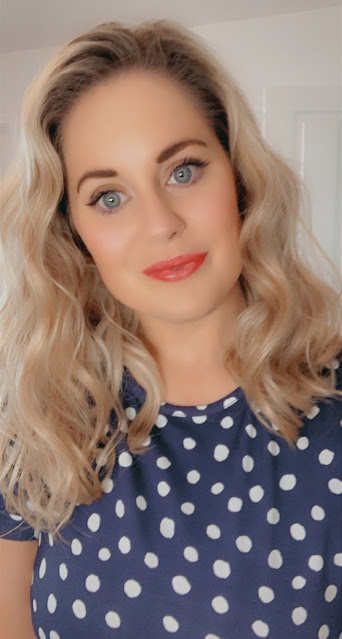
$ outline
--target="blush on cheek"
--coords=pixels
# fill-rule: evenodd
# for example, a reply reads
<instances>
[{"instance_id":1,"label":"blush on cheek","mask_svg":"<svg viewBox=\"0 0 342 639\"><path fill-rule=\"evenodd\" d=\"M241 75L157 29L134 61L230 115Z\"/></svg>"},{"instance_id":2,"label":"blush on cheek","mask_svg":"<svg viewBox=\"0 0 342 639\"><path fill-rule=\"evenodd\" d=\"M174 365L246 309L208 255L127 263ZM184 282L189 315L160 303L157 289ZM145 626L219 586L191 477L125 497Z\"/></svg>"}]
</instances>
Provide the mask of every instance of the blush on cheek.
<instances>
[{"instance_id":1,"label":"blush on cheek","mask_svg":"<svg viewBox=\"0 0 342 639\"><path fill-rule=\"evenodd\" d=\"M88 249L92 255L95 262L100 264L113 263L117 261L122 261L129 250L130 239L125 233L117 232L109 229L87 228L83 234L82 238Z\"/></svg>"}]
</instances>

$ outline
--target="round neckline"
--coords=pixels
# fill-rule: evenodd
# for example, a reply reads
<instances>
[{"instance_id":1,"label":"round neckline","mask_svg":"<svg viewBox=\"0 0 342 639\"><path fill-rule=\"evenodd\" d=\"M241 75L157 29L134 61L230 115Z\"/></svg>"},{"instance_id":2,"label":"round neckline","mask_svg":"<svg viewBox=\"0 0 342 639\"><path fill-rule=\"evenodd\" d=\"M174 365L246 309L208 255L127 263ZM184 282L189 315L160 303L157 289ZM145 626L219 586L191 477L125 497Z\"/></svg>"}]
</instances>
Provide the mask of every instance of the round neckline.
<instances>
[{"instance_id":1,"label":"round neckline","mask_svg":"<svg viewBox=\"0 0 342 639\"><path fill-rule=\"evenodd\" d=\"M197 405L180 405L167 402L162 402L159 409L160 414L179 416L184 417L186 414L190 416L195 415L214 414L222 411L226 411L229 407L234 405L245 395L241 386L215 401L207 404ZM138 400L140 404L144 403L146 395L146 391L138 383L128 371L124 377L124 396L125 395L133 394Z\"/></svg>"}]
</instances>

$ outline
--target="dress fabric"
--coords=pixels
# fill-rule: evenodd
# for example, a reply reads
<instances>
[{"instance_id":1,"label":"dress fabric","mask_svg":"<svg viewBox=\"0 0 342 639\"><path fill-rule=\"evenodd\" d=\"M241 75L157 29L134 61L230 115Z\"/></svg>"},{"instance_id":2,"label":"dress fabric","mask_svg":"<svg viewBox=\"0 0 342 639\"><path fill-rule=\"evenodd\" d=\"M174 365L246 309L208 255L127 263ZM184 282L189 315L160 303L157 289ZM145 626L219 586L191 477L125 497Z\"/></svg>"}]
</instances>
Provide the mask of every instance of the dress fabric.
<instances>
[{"instance_id":1,"label":"dress fabric","mask_svg":"<svg viewBox=\"0 0 342 639\"><path fill-rule=\"evenodd\" d=\"M103 481L104 495L92 505L77 505L70 523L62 530L64 542L54 542L49 534L38 534L0 507L0 531L17 540L39 539L31 592L32 620L38 639L171 639L254 639L259 636L274 639L342 639L341 606L342 539L341 506L341 464L342 402L338 400L317 403L306 417L294 451L274 432L267 431L248 406L243 390L239 388L224 398L206 406L189 407L162 404L143 456L131 455L125 438L122 442L112 476ZM123 383L127 418L132 419L144 400L144 390L128 375ZM338 388L342 388L342 364L338 368Z\"/></svg>"}]
</instances>

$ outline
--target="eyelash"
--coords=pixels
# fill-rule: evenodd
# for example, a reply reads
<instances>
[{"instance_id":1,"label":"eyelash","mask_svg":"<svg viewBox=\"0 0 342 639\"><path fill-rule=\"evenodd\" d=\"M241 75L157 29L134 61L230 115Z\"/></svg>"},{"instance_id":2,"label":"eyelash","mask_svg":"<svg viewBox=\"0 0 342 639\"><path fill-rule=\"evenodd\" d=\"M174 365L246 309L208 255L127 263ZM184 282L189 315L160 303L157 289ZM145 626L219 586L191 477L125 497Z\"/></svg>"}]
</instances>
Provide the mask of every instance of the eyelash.
<instances>
[{"instance_id":1,"label":"eyelash","mask_svg":"<svg viewBox=\"0 0 342 639\"><path fill-rule=\"evenodd\" d=\"M205 168L209 163L209 161L203 161L195 157L191 156L189 157L185 157L181 162L177 162L173 169L172 167L170 178L176 169L181 168L185 165L193 165L199 168ZM94 207L104 194L105 195L111 192L120 192L113 189L102 191L98 192L100 193L95 194L93 198L88 202L87 206ZM114 212L120 208L120 206L113 209L108 209L104 212L102 212L102 215L109 215ZM194 182L189 182L184 185L192 184Z\"/></svg>"}]
</instances>

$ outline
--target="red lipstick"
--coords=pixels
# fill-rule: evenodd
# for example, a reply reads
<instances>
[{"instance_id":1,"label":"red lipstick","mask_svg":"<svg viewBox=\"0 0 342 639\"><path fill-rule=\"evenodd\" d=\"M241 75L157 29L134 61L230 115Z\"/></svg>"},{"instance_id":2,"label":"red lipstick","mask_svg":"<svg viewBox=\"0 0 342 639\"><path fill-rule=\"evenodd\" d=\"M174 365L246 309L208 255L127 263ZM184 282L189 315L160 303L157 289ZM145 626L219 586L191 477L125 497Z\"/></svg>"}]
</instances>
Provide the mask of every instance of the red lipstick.
<instances>
[{"instance_id":1,"label":"red lipstick","mask_svg":"<svg viewBox=\"0 0 342 639\"><path fill-rule=\"evenodd\" d=\"M147 275L153 278L165 281L176 281L187 278L198 269L204 261L207 255L207 251L206 253L190 254L182 255L169 260L156 263L146 268L143 272Z\"/></svg>"}]
</instances>

